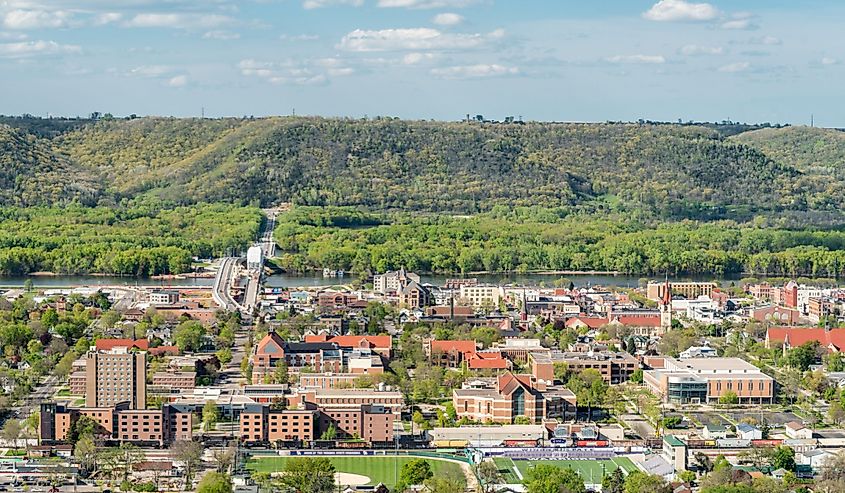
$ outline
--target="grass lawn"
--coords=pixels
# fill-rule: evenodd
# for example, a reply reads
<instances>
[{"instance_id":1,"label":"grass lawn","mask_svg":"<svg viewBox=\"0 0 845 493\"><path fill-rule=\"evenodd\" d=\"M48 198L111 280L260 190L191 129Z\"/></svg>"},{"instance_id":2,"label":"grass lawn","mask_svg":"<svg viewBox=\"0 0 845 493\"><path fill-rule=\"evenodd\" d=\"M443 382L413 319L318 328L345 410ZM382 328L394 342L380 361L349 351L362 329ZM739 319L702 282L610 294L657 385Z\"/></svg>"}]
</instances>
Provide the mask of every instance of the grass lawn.
<instances>
[{"instance_id":1,"label":"grass lawn","mask_svg":"<svg viewBox=\"0 0 845 493\"><path fill-rule=\"evenodd\" d=\"M329 458L338 472L357 474L369 477L371 486L382 482L389 488L392 489L404 464L420 457L404 456L395 457L387 456L334 456ZM250 470L260 472L280 472L284 470L286 462L295 457L277 456L262 456L251 459L247 466ZM425 458L430 464L434 474L438 475L450 472L462 474L460 467L457 463L447 461Z\"/></svg>"},{"instance_id":2,"label":"grass lawn","mask_svg":"<svg viewBox=\"0 0 845 493\"><path fill-rule=\"evenodd\" d=\"M621 467L627 474L638 469L629 458L623 457L618 457L613 459L603 460L547 460L537 461L519 460L513 461L508 458L497 458L493 460L507 481L517 483L521 482L513 470L515 468L519 470L523 477L527 477L531 468L538 464L547 464L576 470L586 482L600 483L603 472L608 474Z\"/></svg>"}]
</instances>

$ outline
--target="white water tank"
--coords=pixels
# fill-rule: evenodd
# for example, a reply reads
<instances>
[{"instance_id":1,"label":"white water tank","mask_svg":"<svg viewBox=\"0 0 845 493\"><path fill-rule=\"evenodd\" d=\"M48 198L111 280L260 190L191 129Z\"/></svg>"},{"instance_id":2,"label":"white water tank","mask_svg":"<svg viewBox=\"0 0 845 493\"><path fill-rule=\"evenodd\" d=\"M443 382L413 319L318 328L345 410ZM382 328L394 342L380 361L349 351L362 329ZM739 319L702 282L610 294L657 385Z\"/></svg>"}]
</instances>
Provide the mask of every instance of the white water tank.
<instances>
[{"instance_id":1,"label":"white water tank","mask_svg":"<svg viewBox=\"0 0 845 493\"><path fill-rule=\"evenodd\" d=\"M257 246L253 246L248 249L247 254L247 268L250 270L260 270L263 266L263 251L261 247Z\"/></svg>"}]
</instances>

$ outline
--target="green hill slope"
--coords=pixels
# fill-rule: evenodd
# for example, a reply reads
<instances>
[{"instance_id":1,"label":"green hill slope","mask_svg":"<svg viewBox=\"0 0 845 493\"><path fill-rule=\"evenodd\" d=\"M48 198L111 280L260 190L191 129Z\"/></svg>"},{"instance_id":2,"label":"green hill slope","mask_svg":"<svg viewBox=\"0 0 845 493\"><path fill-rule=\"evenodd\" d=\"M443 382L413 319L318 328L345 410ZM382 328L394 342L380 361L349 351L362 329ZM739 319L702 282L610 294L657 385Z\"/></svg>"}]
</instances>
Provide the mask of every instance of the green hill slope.
<instances>
[{"instance_id":1,"label":"green hill slope","mask_svg":"<svg viewBox=\"0 0 845 493\"><path fill-rule=\"evenodd\" d=\"M74 187L99 179L106 199L149 197L179 203L218 201L267 205L288 201L304 205L349 205L372 209L468 214L506 207L534 206L569 210L622 212L640 220L723 219L748 220L755 216L790 217L796 222L834 222L845 201L835 169L839 135L826 135L824 148L831 151L813 162L811 149L803 159L789 155L791 129L758 130L735 135L716 126L631 124L545 124L507 125L413 121L304 118L223 119L215 120L156 118L93 122L35 136L7 129L2 202L17 203L13 192L18 174L26 185L42 175L23 172L31 168L59 169L74 177L73 181L46 173L47 184L60 190L43 198L47 203L74 197Z\"/></svg>"},{"instance_id":2,"label":"green hill slope","mask_svg":"<svg viewBox=\"0 0 845 493\"><path fill-rule=\"evenodd\" d=\"M16 205L25 206L47 204L63 204L74 201L86 204L94 204L101 195L102 187L99 183L94 172L53 153L48 143L34 136L25 134L6 125L0 125L0 205Z\"/></svg>"}]
</instances>

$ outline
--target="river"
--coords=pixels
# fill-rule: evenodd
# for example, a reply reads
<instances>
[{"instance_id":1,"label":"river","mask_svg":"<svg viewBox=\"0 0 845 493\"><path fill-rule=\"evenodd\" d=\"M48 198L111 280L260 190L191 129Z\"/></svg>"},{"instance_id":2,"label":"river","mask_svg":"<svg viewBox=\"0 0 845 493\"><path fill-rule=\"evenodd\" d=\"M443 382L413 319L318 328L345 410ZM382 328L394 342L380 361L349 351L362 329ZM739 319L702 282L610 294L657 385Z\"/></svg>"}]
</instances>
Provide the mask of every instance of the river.
<instances>
[{"instance_id":1,"label":"river","mask_svg":"<svg viewBox=\"0 0 845 493\"><path fill-rule=\"evenodd\" d=\"M31 279L35 288L54 288L76 286L101 286L105 285L146 286L158 286L162 287L177 286L212 286L213 278L192 278L168 280L157 280L145 278L110 276L81 276L0 276L0 287L22 287L27 279ZM528 285L538 285L553 286L555 280L565 277L579 287L598 285L604 286L637 287L640 279L648 276L616 275L579 275L502 273L467 276L477 278L480 283ZM318 272L303 275L279 274L268 277L265 281L265 285L271 287L306 287L339 285L351 282L356 279L355 275L342 278L325 278ZM676 281L709 281L715 279L725 284L738 280L746 276L737 275L724 277L704 276L683 276L670 279ZM421 275L421 281L441 286L448 279L461 277L457 275ZM650 279L660 280L657 276Z\"/></svg>"}]
</instances>

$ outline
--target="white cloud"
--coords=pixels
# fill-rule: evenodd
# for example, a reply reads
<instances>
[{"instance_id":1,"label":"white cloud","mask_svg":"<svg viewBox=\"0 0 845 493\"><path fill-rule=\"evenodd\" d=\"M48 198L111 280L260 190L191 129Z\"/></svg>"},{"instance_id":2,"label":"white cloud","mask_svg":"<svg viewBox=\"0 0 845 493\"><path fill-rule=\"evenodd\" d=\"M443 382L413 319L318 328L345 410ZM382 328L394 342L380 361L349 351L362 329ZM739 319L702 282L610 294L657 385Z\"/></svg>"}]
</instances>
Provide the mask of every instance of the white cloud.
<instances>
[{"instance_id":1,"label":"white cloud","mask_svg":"<svg viewBox=\"0 0 845 493\"><path fill-rule=\"evenodd\" d=\"M765 45L770 46L781 45L782 41L778 38L773 36L768 35L766 36L751 38L749 41L750 44L759 45Z\"/></svg>"},{"instance_id":2,"label":"white cloud","mask_svg":"<svg viewBox=\"0 0 845 493\"><path fill-rule=\"evenodd\" d=\"M680 50L680 54L687 56L712 55L720 55L724 54L724 49L721 47L712 47L696 45L684 45Z\"/></svg>"},{"instance_id":3,"label":"white cloud","mask_svg":"<svg viewBox=\"0 0 845 493\"><path fill-rule=\"evenodd\" d=\"M307 35L309 34L292 35L282 34L278 39L285 41L315 41L321 38L317 35Z\"/></svg>"},{"instance_id":4,"label":"white cloud","mask_svg":"<svg viewBox=\"0 0 845 493\"><path fill-rule=\"evenodd\" d=\"M188 84L189 80L187 75L179 75L169 79L167 83L169 87L179 88L184 87Z\"/></svg>"},{"instance_id":5,"label":"white cloud","mask_svg":"<svg viewBox=\"0 0 845 493\"><path fill-rule=\"evenodd\" d=\"M223 15L215 14L158 13L143 13L135 16L125 24L129 27L154 28L172 28L181 29L214 28L232 22L232 18Z\"/></svg>"},{"instance_id":6,"label":"white cloud","mask_svg":"<svg viewBox=\"0 0 845 493\"><path fill-rule=\"evenodd\" d=\"M736 62L730 64L724 65L718 68L718 72L729 73L735 73L747 71L751 66L749 62Z\"/></svg>"},{"instance_id":7,"label":"white cloud","mask_svg":"<svg viewBox=\"0 0 845 493\"><path fill-rule=\"evenodd\" d=\"M820 61L822 65L829 66L838 64L838 60L830 57L823 57Z\"/></svg>"},{"instance_id":8,"label":"white cloud","mask_svg":"<svg viewBox=\"0 0 845 493\"><path fill-rule=\"evenodd\" d=\"M385 8L409 8L422 9L445 8L459 8L466 7L473 4L478 3L479 0L378 0L378 6Z\"/></svg>"},{"instance_id":9,"label":"white cloud","mask_svg":"<svg viewBox=\"0 0 845 493\"><path fill-rule=\"evenodd\" d=\"M407 29L359 30L353 31L344 36L339 44L339 48L349 51L366 52L380 51L429 50L457 50L477 48L492 40L504 37L504 31L497 30L487 34L448 34L432 28L409 28Z\"/></svg>"},{"instance_id":10,"label":"white cloud","mask_svg":"<svg viewBox=\"0 0 845 493\"><path fill-rule=\"evenodd\" d=\"M464 17L458 14L454 13L441 13L436 15L435 15L432 21L435 24L443 26L452 26L457 25L463 22Z\"/></svg>"},{"instance_id":11,"label":"white cloud","mask_svg":"<svg viewBox=\"0 0 845 493\"><path fill-rule=\"evenodd\" d=\"M308 9L313 9L341 5L347 5L357 7L363 6L363 0L304 0L303 4L303 8Z\"/></svg>"},{"instance_id":12,"label":"white cloud","mask_svg":"<svg viewBox=\"0 0 845 493\"><path fill-rule=\"evenodd\" d=\"M431 74L441 78L454 79L481 78L512 75L518 74L520 70L516 67L511 67L495 64L475 64L477 65L454 66L438 68L432 68Z\"/></svg>"},{"instance_id":13,"label":"white cloud","mask_svg":"<svg viewBox=\"0 0 845 493\"><path fill-rule=\"evenodd\" d=\"M209 31L203 34L203 39L224 40L235 40L240 38L240 34L232 32L219 30Z\"/></svg>"},{"instance_id":14,"label":"white cloud","mask_svg":"<svg viewBox=\"0 0 845 493\"><path fill-rule=\"evenodd\" d=\"M4 32L0 31L0 40L22 40L27 39L28 36L26 34L20 33Z\"/></svg>"},{"instance_id":15,"label":"white cloud","mask_svg":"<svg viewBox=\"0 0 845 493\"><path fill-rule=\"evenodd\" d=\"M140 77L162 77L171 74L176 70L173 67L165 65L145 65L133 68L128 71L126 75Z\"/></svg>"},{"instance_id":16,"label":"white cloud","mask_svg":"<svg viewBox=\"0 0 845 493\"><path fill-rule=\"evenodd\" d=\"M733 19L725 22L721 24L721 29L732 30L752 30L758 27L748 19Z\"/></svg>"},{"instance_id":17,"label":"white cloud","mask_svg":"<svg viewBox=\"0 0 845 493\"><path fill-rule=\"evenodd\" d=\"M607 58L605 60L612 63L648 64L662 64L666 62L665 57L661 55L652 55L636 54L634 55L619 55Z\"/></svg>"},{"instance_id":18,"label":"white cloud","mask_svg":"<svg viewBox=\"0 0 845 493\"><path fill-rule=\"evenodd\" d=\"M109 12L98 14L94 19L94 25L101 26L117 22L123 19L123 14L114 12Z\"/></svg>"},{"instance_id":19,"label":"white cloud","mask_svg":"<svg viewBox=\"0 0 845 493\"><path fill-rule=\"evenodd\" d=\"M71 17L71 13L60 10L55 11L37 10L27 10L17 9L7 12L3 17L3 26L9 29L19 29L23 30L28 29L58 28L66 26Z\"/></svg>"},{"instance_id":20,"label":"white cloud","mask_svg":"<svg viewBox=\"0 0 845 493\"><path fill-rule=\"evenodd\" d=\"M344 65L341 60L334 58L326 58L322 59L300 61L290 60L279 62L270 62L247 59L241 61L238 66L242 76L256 77L274 84L287 85L319 85L327 83L330 77L348 76L354 73L354 69Z\"/></svg>"},{"instance_id":21,"label":"white cloud","mask_svg":"<svg viewBox=\"0 0 845 493\"><path fill-rule=\"evenodd\" d=\"M670 21L708 21L713 20L720 15L718 9L707 3L693 3L682 0L660 0L647 11L642 16L648 20L669 22Z\"/></svg>"},{"instance_id":22,"label":"white cloud","mask_svg":"<svg viewBox=\"0 0 845 493\"><path fill-rule=\"evenodd\" d=\"M415 65L435 59L437 57L435 54L429 53L412 52L407 54L403 56L402 61L403 65Z\"/></svg>"},{"instance_id":23,"label":"white cloud","mask_svg":"<svg viewBox=\"0 0 845 493\"><path fill-rule=\"evenodd\" d=\"M81 53L81 47L74 45L64 45L51 41L40 41L36 41L9 43L4 43L0 44L0 58L25 58L43 55L57 55Z\"/></svg>"}]
</instances>

